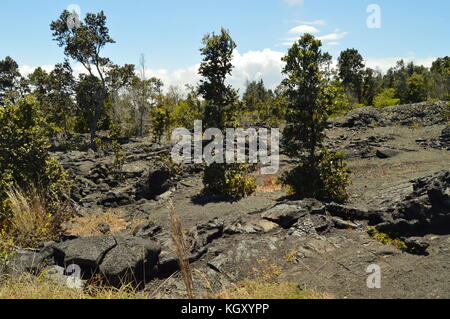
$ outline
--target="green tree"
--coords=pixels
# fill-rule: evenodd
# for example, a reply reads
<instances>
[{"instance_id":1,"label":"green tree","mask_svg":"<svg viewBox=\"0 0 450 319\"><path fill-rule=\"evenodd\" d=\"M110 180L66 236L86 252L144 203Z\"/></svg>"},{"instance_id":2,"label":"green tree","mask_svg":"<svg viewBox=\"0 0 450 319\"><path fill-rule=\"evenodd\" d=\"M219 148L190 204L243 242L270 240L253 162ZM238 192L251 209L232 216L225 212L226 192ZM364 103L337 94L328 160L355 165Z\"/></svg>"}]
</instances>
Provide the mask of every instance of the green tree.
<instances>
[{"instance_id":1,"label":"green tree","mask_svg":"<svg viewBox=\"0 0 450 319\"><path fill-rule=\"evenodd\" d=\"M92 75L80 74L75 90L76 96L76 113L80 119L86 122L90 130L91 144L92 149L96 149L95 138L100 119L103 113L104 108L103 106L106 101L104 93L104 88L98 77Z\"/></svg>"},{"instance_id":2,"label":"green tree","mask_svg":"<svg viewBox=\"0 0 450 319\"><path fill-rule=\"evenodd\" d=\"M193 87L189 85L186 85L187 91L188 89L187 97L178 101L178 103L171 108L171 113L170 117L171 121L171 127L176 128L181 127L189 129L193 129L195 120L201 120L204 112L204 106L198 95L197 90Z\"/></svg>"},{"instance_id":3,"label":"green tree","mask_svg":"<svg viewBox=\"0 0 450 319\"><path fill-rule=\"evenodd\" d=\"M46 120L49 124L53 124L57 128L62 128L66 134L69 130L69 118L74 115L75 109L75 105L73 100L75 85L75 80L72 69L69 62L65 59L64 63L57 64L51 73L49 74L40 68L35 69L33 73L29 75L29 81L32 87L32 92L42 106L45 114Z\"/></svg>"},{"instance_id":4,"label":"green tree","mask_svg":"<svg viewBox=\"0 0 450 319\"><path fill-rule=\"evenodd\" d=\"M107 44L111 44L116 42L109 36L109 30L105 23L107 19L103 11L96 14L89 12L79 26L71 28L67 22L71 15L66 9L56 21L51 22L50 28L53 32L53 37L60 47L64 47L64 54L69 57L82 64L89 75L80 77L80 82L77 87L77 97L83 104L89 101L96 104L91 105L92 110L86 111L88 107L86 104L79 106L83 114L90 117L85 119L89 126L91 137L91 148L96 149L95 141L94 142L99 125L99 120L105 113L104 106L108 104L105 103L112 88L108 86L108 71L118 68L108 58L101 55L102 51ZM86 92L80 92L80 89L86 89ZM93 84L92 89L86 84ZM112 89L118 89L115 85ZM126 66L125 69L130 70Z\"/></svg>"},{"instance_id":5,"label":"green tree","mask_svg":"<svg viewBox=\"0 0 450 319\"><path fill-rule=\"evenodd\" d=\"M362 91L364 72L364 62L363 58L359 52L355 49L346 49L348 50L342 51L338 59L338 68L339 76L341 80L343 85L346 89L351 95L356 95L358 103L362 103Z\"/></svg>"},{"instance_id":6,"label":"green tree","mask_svg":"<svg viewBox=\"0 0 450 319\"><path fill-rule=\"evenodd\" d=\"M137 111L138 133L141 138L144 134L144 124L146 116L151 113L153 108L156 107L162 93L162 89L164 85L160 79L153 77L149 79L141 78L135 76L133 80L132 84L129 90L130 94L131 101ZM153 114L159 114L158 112Z\"/></svg>"},{"instance_id":7,"label":"green tree","mask_svg":"<svg viewBox=\"0 0 450 319\"><path fill-rule=\"evenodd\" d=\"M396 92L394 88L390 88L382 91L382 92L375 96L373 103L373 106L379 108L398 105L400 103L400 99L396 98Z\"/></svg>"},{"instance_id":8,"label":"green tree","mask_svg":"<svg viewBox=\"0 0 450 319\"><path fill-rule=\"evenodd\" d=\"M110 137L131 136L133 129L129 127L130 125L130 112L125 108L130 105L121 98L122 93L120 89L124 88L129 89L131 86L135 76L134 72L135 70L135 66L130 64L123 65L125 66L112 65L106 74L106 82L108 90L108 96L106 106L105 114L103 114L104 120L104 124L107 124L110 131Z\"/></svg>"},{"instance_id":9,"label":"green tree","mask_svg":"<svg viewBox=\"0 0 450 319\"><path fill-rule=\"evenodd\" d=\"M22 76L21 76L17 62L12 59L11 57L7 56L4 60L0 61L0 106L10 103L15 103L19 98L24 96L28 91L28 84Z\"/></svg>"},{"instance_id":10,"label":"green tree","mask_svg":"<svg viewBox=\"0 0 450 319\"><path fill-rule=\"evenodd\" d=\"M366 68L363 72L362 96L362 102L369 106L373 105L373 101L376 95L379 91L381 86L382 79L382 75L378 72L370 68Z\"/></svg>"},{"instance_id":11,"label":"green tree","mask_svg":"<svg viewBox=\"0 0 450 319\"><path fill-rule=\"evenodd\" d=\"M49 135L48 126L42 113L42 109L37 100L33 96L28 96L15 103L0 108L0 201L2 205L0 209L0 226L3 220L8 219L9 209L7 198L7 190L13 186L28 190L34 185L47 200L48 208L59 198L63 197L69 186L66 174L62 168L55 160L51 158L48 152L49 145L48 140Z\"/></svg>"},{"instance_id":12,"label":"green tree","mask_svg":"<svg viewBox=\"0 0 450 319\"><path fill-rule=\"evenodd\" d=\"M450 57L447 56L443 58L439 58L433 62L427 81L429 82L429 97L431 98L443 100L450 100Z\"/></svg>"},{"instance_id":13,"label":"green tree","mask_svg":"<svg viewBox=\"0 0 450 319\"><path fill-rule=\"evenodd\" d=\"M334 92L329 89L329 84L323 66L329 63L331 56L321 50L322 43L309 34L304 34L289 50L283 60L286 64L282 72L287 76L283 83L286 88L289 101L287 115L287 126L284 131L283 138L283 143L289 155L300 159L300 165L292 171L285 174L282 178L282 182L291 188L294 193L301 197L311 197L325 199L345 200L347 196L346 187L348 183L348 175L342 155L329 152L323 147L324 133L329 115L333 112Z\"/></svg>"},{"instance_id":14,"label":"green tree","mask_svg":"<svg viewBox=\"0 0 450 319\"><path fill-rule=\"evenodd\" d=\"M230 111L232 112L238 99L237 92L229 85L225 83L226 77L231 74L233 68L232 61L233 52L236 47L236 45L227 31L222 28L220 35L213 34L207 34L203 39L203 47L200 51L203 57L203 60L200 66L199 73L203 78L200 80L200 84L198 88L199 92L206 101L205 113L203 120L206 128L215 127L215 128L224 129L231 116Z\"/></svg>"},{"instance_id":15,"label":"green tree","mask_svg":"<svg viewBox=\"0 0 450 319\"><path fill-rule=\"evenodd\" d=\"M224 133L227 126L233 127L237 124L236 113L236 108L238 105L238 100L237 91L225 83L227 75L230 75L233 68L232 62L233 52L236 47L235 43L227 31L222 28L219 35L213 34L207 34L203 39L204 47L200 50L203 57L203 60L200 66L199 73L203 77L200 82L198 90L205 100L205 109L203 120L205 128L218 128ZM228 164L214 163L206 167L203 180L205 191L212 193L235 197L245 196L251 193L257 188L253 178L247 175L249 167L244 164Z\"/></svg>"},{"instance_id":16,"label":"green tree","mask_svg":"<svg viewBox=\"0 0 450 319\"><path fill-rule=\"evenodd\" d=\"M426 101L428 92L428 86L426 80L424 76L416 73L414 73L408 80L406 85L405 100L406 103L416 103Z\"/></svg>"},{"instance_id":17,"label":"green tree","mask_svg":"<svg viewBox=\"0 0 450 319\"><path fill-rule=\"evenodd\" d=\"M273 109L275 103L276 103L274 94L271 90L267 90L262 79L259 81L246 82L246 91L244 92L243 99L244 106L246 111L257 115L256 120L260 121L267 122L276 117L277 111Z\"/></svg>"},{"instance_id":18,"label":"green tree","mask_svg":"<svg viewBox=\"0 0 450 319\"><path fill-rule=\"evenodd\" d=\"M445 57L436 59L432 64L431 70L429 71L443 74L441 73L448 73L450 69L450 57L448 56Z\"/></svg>"}]
</instances>

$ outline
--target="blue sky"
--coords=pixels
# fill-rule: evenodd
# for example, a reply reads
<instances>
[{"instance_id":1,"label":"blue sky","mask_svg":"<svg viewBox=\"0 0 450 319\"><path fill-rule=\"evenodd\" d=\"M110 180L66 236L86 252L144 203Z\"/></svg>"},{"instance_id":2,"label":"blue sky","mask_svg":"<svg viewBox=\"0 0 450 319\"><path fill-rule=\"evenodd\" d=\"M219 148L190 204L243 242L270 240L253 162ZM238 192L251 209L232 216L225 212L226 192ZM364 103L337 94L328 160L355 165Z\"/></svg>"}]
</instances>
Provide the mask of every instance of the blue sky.
<instances>
[{"instance_id":1,"label":"blue sky","mask_svg":"<svg viewBox=\"0 0 450 319\"><path fill-rule=\"evenodd\" d=\"M82 14L104 10L107 16L111 35L118 42L105 49L104 53L116 63L138 63L140 54L145 53L149 74L161 77L167 84L182 85L186 82L196 82L195 69L201 58L199 52L202 36L223 26L228 29L238 45L235 71L233 83L240 87L246 78L253 79L262 77L271 87L281 79L279 72L282 66L278 60L286 51L291 38L298 38L303 30L312 30L316 36L323 37L325 49L336 58L341 50L351 47L357 48L366 59L367 64L372 67L379 66L383 71L399 58L407 58L421 64L428 64L436 57L450 55L450 0L419 1L397 0L231 0L224 1L212 0L130 0L126 1L96 0L44 0L38 1L26 0L2 1L0 8L0 58L10 55L17 61L25 73L37 66L50 66L63 60L63 50L52 41L49 23L71 4L78 4ZM366 11L369 4L377 4L381 9L381 29L368 29L366 22L369 15Z\"/></svg>"}]
</instances>

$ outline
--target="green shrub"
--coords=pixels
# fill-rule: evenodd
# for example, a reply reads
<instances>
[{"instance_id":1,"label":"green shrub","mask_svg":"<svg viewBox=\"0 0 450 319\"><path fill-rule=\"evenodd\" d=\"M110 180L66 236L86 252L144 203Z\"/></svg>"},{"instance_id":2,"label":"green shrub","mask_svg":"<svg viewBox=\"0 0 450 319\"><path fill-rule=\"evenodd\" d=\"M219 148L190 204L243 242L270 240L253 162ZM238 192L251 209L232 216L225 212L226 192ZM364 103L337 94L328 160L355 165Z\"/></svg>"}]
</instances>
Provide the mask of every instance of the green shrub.
<instances>
[{"instance_id":1,"label":"green shrub","mask_svg":"<svg viewBox=\"0 0 450 319\"><path fill-rule=\"evenodd\" d=\"M114 154L114 160L112 164L112 170L116 173L122 170L123 166L125 163L126 157L121 146L117 141L113 141L111 144L111 149Z\"/></svg>"},{"instance_id":2,"label":"green shrub","mask_svg":"<svg viewBox=\"0 0 450 319\"><path fill-rule=\"evenodd\" d=\"M369 227L369 228L368 232L371 238L385 245L391 245L399 249L404 251L408 250L406 243L395 234L391 233L384 233L379 231L374 227Z\"/></svg>"},{"instance_id":3,"label":"green shrub","mask_svg":"<svg viewBox=\"0 0 450 319\"><path fill-rule=\"evenodd\" d=\"M48 131L48 126L39 110L39 104L35 98L29 96L22 99L16 104L0 108L0 204L0 223L2 230L10 227L9 219L12 213L11 207L8 198L8 191L13 187L29 192L33 186L39 190L39 195L46 201L46 208L50 214L58 208L56 202L63 197L70 187L67 174L58 162L48 154L48 137L51 132Z\"/></svg>"},{"instance_id":4,"label":"green shrub","mask_svg":"<svg viewBox=\"0 0 450 319\"><path fill-rule=\"evenodd\" d=\"M445 106L443 111L442 112L442 116L444 121L448 123L446 124L450 124L450 102L448 102Z\"/></svg>"},{"instance_id":5,"label":"green shrub","mask_svg":"<svg viewBox=\"0 0 450 319\"><path fill-rule=\"evenodd\" d=\"M59 201L48 204L46 199L34 188L25 191L12 187L7 192L9 205L11 214L8 220L9 227L5 233L5 237L13 241L15 245L22 247L30 247L35 248L40 246L44 241L57 240L62 231L62 224L67 221L72 217L69 206Z\"/></svg>"},{"instance_id":6,"label":"green shrub","mask_svg":"<svg viewBox=\"0 0 450 319\"><path fill-rule=\"evenodd\" d=\"M164 134L168 130L170 123L170 114L167 108L163 105L164 106L159 106L152 109L151 114L151 132L154 142L160 143L162 138Z\"/></svg>"},{"instance_id":7,"label":"green shrub","mask_svg":"<svg viewBox=\"0 0 450 319\"><path fill-rule=\"evenodd\" d=\"M254 177L249 176L250 168L249 164L212 164L206 168L203 179L204 189L205 193L219 194L234 198L241 198L250 195L255 191L257 186Z\"/></svg>"},{"instance_id":8,"label":"green shrub","mask_svg":"<svg viewBox=\"0 0 450 319\"><path fill-rule=\"evenodd\" d=\"M301 198L314 198L324 200L329 200L344 201L348 199L347 187L350 183L349 174L344 157L343 153L334 153L324 149L317 158L315 163L306 162L290 171L285 173L281 178L281 183L286 186L291 193L295 194Z\"/></svg>"},{"instance_id":9,"label":"green shrub","mask_svg":"<svg viewBox=\"0 0 450 319\"><path fill-rule=\"evenodd\" d=\"M156 161L160 163L163 167L167 169L167 170L171 176L175 176L182 175L184 170L184 166L183 164L175 163L172 158L171 154L167 152L166 154L166 152L158 156Z\"/></svg>"},{"instance_id":10,"label":"green shrub","mask_svg":"<svg viewBox=\"0 0 450 319\"><path fill-rule=\"evenodd\" d=\"M375 96L374 101L373 100L374 107L381 108L385 107L398 105L400 103L400 99L396 98L396 90L392 88L388 89L386 89L379 94Z\"/></svg>"},{"instance_id":11,"label":"green shrub","mask_svg":"<svg viewBox=\"0 0 450 319\"><path fill-rule=\"evenodd\" d=\"M350 111L352 110L352 106L346 94L345 89L340 86L336 85L334 86L330 86L326 88L328 94L333 97L332 100L333 101L331 107L330 107L332 111L331 117L338 117L346 114Z\"/></svg>"}]
</instances>

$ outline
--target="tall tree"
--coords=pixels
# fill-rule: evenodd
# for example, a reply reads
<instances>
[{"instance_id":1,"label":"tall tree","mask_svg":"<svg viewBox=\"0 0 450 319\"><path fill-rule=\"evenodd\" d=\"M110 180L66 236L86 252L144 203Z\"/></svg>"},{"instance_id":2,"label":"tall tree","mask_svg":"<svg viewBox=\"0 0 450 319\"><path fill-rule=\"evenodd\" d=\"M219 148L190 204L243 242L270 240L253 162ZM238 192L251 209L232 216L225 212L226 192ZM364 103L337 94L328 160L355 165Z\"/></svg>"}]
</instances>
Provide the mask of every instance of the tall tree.
<instances>
[{"instance_id":1,"label":"tall tree","mask_svg":"<svg viewBox=\"0 0 450 319\"><path fill-rule=\"evenodd\" d=\"M63 11L58 20L52 22L50 27L53 32L54 39L60 47L63 47L65 55L82 64L88 73L88 76L84 76L80 78L81 82L77 91L77 98L84 103L88 100L94 103L90 106L95 109L85 113L86 116L94 116L86 119L89 125L91 136L91 148L97 149L94 141L98 128L98 122L101 116L104 111L103 106L108 95L107 80L106 81L107 73L113 66L109 58L102 56L102 50L107 44L116 43L109 35L109 30L105 23L107 19L103 11L96 14L92 13L88 13L83 21L76 27L72 27L68 22L71 15L67 10ZM79 92L81 88L89 90L84 93ZM95 85L91 89L86 85L89 83ZM85 109L88 105L82 105L81 108ZM91 96L95 92L96 96Z\"/></svg>"},{"instance_id":2,"label":"tall tree","mask_svg":"<svg viewBox=\"0 0 450 319\"><path fill-rule=\"evenodd\" d=\"M231 74L233 67L232 62L233 52L236 47L236 45L227 31L222 28L220 35L213 34L207 34L202 40L204 47L200 50L203 57L203 60L200 66L199 73L203 78L200 80L199 91L207 102L204 117L204 124L207 128L212 127L224 129L227 121L227 112L232 109L237 100L237 91L232 88L231 85L225 83L226 77Z\"/></svg>"},{"instance_id":3,"label":"tall tree","mask_svg":"<svg viewBox=\"0 0 450 319\"><path fill-rule=\"evenodd\" d=\"M361 94L362 94L362 102L369 106L373 105L374 98L380 89L382 76L379 72L370 68L366 68L363 72L363 78Z\"/></svg>"},{"instance_id":4,"label":"tall tree","mask_svg":"<svg viewBox=\"0 0 450 319\"><path fill-rule=\"evenodd\" d=\"M10 57L8 55L4 60L0 61L0 105L4 105L10 103L15 103L27 90L27 84L22 76L21 76L17 62Z\"/></svg>"},{"instance_id":5,"label":"tall tree","mask_svg":"<svg viewBox=\"0 0 450 319\"><path fill-rule=\"evenodd\" d=\"M351 93L356 95L359 104L362 102L362 90L363 78L364 62L363 58L359 52L355 49L346 49L348 50L342 51L338 59L338 65L339 75L345 88Z\"/></svg>"},{"instance_id":6,"label":"tall tree","mask_svg":"<svg viewBox=\"0 0 450 319\"><path fill-rule=\"evenodd\" d=\"M426 81L425 76L415 73L408 79L406 86L405 103L416 103L426 101L428 92L428 86Z\"/></svg>"},{"instance_id":7,"label":"tall tree","mask_svg":"<svg viewBox=\"0 0 450 319\"><path fill-rule=\"evenodd\" d=\"M138 132L139 136L144 136L144 124L146 116L151 113L151 109L155 107L160 100L160 96L162 95L162 89L164 85L162 81L155 77L148 79L142 79L136 76L135 76L129 89L130 100L136 111L137 118Z\"/></svg>"},{"instance_id":8,"label":"tall tree","mask_svg":"<svg viewBox=\"0 0 450 319\"><path fill-rule=\"evenodd\" d=\"M233 52L236 47L235 43L227 31L223 27L220 34L207 34L203 39L203 43L204 47L200 50L203 57L199 70L199 74L203 75L198 88L200 93L205 100L205 109L203 120L205 128L218 128L224 135L226 127L234 127L237 123L235 116L238 103L237 91L232 88L231 85L226 84L226 77L231 74L233 67L232 62ZM254 192L256 185L253 179L247 175L248 169L248 165L235 163L212 163L205 168L203 180L205 191L216 194L235 197L240 197L248 195Z\"/></svg>"},{"instance_id":9,"label":"tall tree","mask_svg":"<svg viewBox=\"0 0 450 319\"><path fill-rule=\"evenodd\" d=\"M341 155L331 153L323 147L324 133L329 115L333 111L334 93L330 89L324 65L329 63L331 56L321 50L322 42L309 34L304 34L289 50L283 60L286 64L282 72L288 77L283 82L289 100L287 114L287 126L284 131L283 142L289 155L299 158L302 164L284 176L284 183L293 188L297 195L304 197L342 199L346 198L347 173Z\"/></svg>"}]
</instances>

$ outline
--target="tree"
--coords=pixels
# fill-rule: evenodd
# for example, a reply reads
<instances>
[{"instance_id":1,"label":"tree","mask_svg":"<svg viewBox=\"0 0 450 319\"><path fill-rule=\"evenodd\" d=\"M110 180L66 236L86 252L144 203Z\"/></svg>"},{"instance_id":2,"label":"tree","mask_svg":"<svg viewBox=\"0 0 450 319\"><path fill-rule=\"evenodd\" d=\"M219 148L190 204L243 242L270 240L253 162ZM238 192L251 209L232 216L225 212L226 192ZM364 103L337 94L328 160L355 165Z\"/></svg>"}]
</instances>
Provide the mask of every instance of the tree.
<instances>
[{"instance_id":1,"label":"tree","mask_svg":"<svg viewBox=\"0 0 450 319\"><path fill-rule=\"evenodd\" d=\"M0 106L10 103L14 103L27 92L27 84L24 78L21 76L17 62L12 59L11 57L7 56L4 60L0 61Z\"/></svg>"},{"instance_id":2,"label":"tree","mask_svg":"<svg viewBox=\"0 0 450 319\"><path fill-rule=\"evenodd\" d=\"M95 103L91 107L95 109L88 112L82 112L83 114L90 117L85 119L89 125L91 137L91 147L96 150L95 139L99 124L98 122L104 112L105 101L110 93L107 80L108 71L115 68L110 59L101 55L102 49L108 44L116 43L110 36L108 27L106 25L106 17L103 11L96 14L88 13L85 18L77 27L71 28L67 22L71 15L66 9L60 16L58 20L52 22L50 27L53 32L53 37L60 47L63 47L65 55L81 63L88 72L88 76L84 76L80 77L80 82L77 88L77 98L83 103L89 101ZM86 111L88 105L84 104L80 108ZM86 92L80 92L80 89L86 89ZM86 84L91 84L95 87L90 87Z\"/></svg>"},{"instance_id":3,"label":"tree","mask_svg":"<svg viewBox=\"0 0 450 319\"><path fill-rule=\"evenodd\" d=\"M363 72L362 95L362 101L367 105L373 105L373 100L380 88L381 84L382 74L370 68L366 68Z\"/></svg>"},{"instance_id":4,"label":"tree","mask_svg":"<svg viewBox=\"0 0 450 319\"><path fill-rule=\"evenodd\" d=\"M345 88L351 93L356 95L359 104L362 102L362 90L364 65L362 55L355 49L346 49L348 50L342 51L338 59L338 64L339 76Z\"/></svg>"},{"instance_id":5,"label":"tree","mask_svg":"<svg viewBox=\"0 0 450 319\"><path fill-rule=\"evenodd\" d=\"M135 76L129 89L130 98L132 104L137 111L138 134L142 137L144 134L144 121L147 114L151 113L152 109L156 106L162 94L162 89L164 85L160 79L153 77L149 79L141 78Z\"/></svg>"},{"instance_id":6,"label":"tree","mask_svg":"<svg viewBox=\"0 0 450 319\"><path fill-rule=\"evenodd\" d=\"M287 126L284 131L283 142L289 155L300 159L300 165L292 171L285 174L282 179L283 183L288 186L300 197L311 197L323 199L331 199L342 200L347 197L346 188L348 181L348 173L345 167L342 154L335 154L330 152L323 147L324 133L329 115L333 112L334 92L329 89L328 80L322 65L329 63L331 56L321 50L322 42L309 34L304 34L289 50L283 60L286 64L282 72L288 77L282 82L286 88L288 97Z\"/></svg>"},{"instance_id":7,"label":"tree","mask_svg":"<svg viewBox=\"0 0 450 319\"><path fill-rule=\"evenodd\" d=\"M222 28L220 35L208 34L203 38L204 47L200 51L203 57L203 61L200 66L199 73L203 78L200 80L200 84L198 88L199 92L207 102L204 117L204 124L206 128L214 127L215 128L224 129L227 121L229 118L227 114L231 111L237 100L237 91L232 88L231 85L225 84L226 77L231 74L233 68L232 61L233 52L236 47L236 45L227 31Z\"/></svg>"},{"instance_id":8,"label":"tree","mask_svg":"<svg viewBox=\"0 0 450 319\"><path fill-rule=\"evenodd\" d=\"M73 115L75 110L75 107L73 98L75 86L75 80L72 69L69 62L66 59L63 63L55 65L53 71L49 74L40 68L35 69L33 73L29 75L29 81L32 87L32 92L42 106L45 113L46 121L50 124L52 124L58 128L63 128L65 133L69 131L68 122L69 117Z\"/></svg>"},{"instance_id":9,"label":"tree","mask_svg":"<svg viewBox=\"0 0 450 319\"><path fill-rule=\"evenodd\" d=\"M129 64L122 66L115 65L111 66L106 75L106 82L108 90L108 99L106 110L106 114L103 114L110 130L110 135L116 137L126 135L130 135L131 131L129 128L125 128L129 123L129 114L124 115L124 101L120 99L121 91L122 88L128 88L131 86L135 76L134 71L136 66Z\"/></svg>"},{"instance_id":10,"label":"tree","mask_svg":"<svg viewBox=\"0 0 450 319\"><path fill-rule=\"evenodd\" d=\"M244 107L247 111L257 115L258 116L257 120L262 121L267 121L271 119L275 115L272 108L274 100L274 95L271 90L267 90L262 79L258 81L247 82L246 86L246 90L243 96Z\"/></svg>"},{"instance_id":11,"label":"tree","mask_svg":"<svg viewBox=\"0 0 450 319\"><path fill-rule=\"evenodd\" d=\"M384 90L380 93L374 97L373 106L379 108L398 105L400 103L400 99L396 98L396 92L394 88L390 88Z\"/></svg>"},{"instance_id":12,"label":"tree","mask_svg":"<svg viewBox=\"0 0 450 319\"><path fill-rule=\"evenodd\" d=\"M171 122L170 126L173 128L177 128L181 127L189 129L194 129L194 121L202 119L204 111L204 106L200 98L199 98L197 90L193 87L189 85L186 85L186 89L188 90L187 97L184 99L179 100L177 104L173 105L172 104L170 118Z\"/></svg>"},{"instance_id":13,"label":"tree","mask_svg":"<svg viewBox=\"0 0 450 319\"><path fill-rule=\"evenodd\" d=\"M411 76L409 73L412 69L410 64L408 68L405 66L405 62L403 60L399 60L394 68L390 68L387 72L383 80L383 88L391 88L395 89L396 97L400 99L400 103L407 103L406 93L407 83L408 78Z\"/></svg>"},{"instance_id":14,"label":"tree","mask_svg":"<svg viewBox=\"0 0 450 319\"><path fill-rule=\"evenodd\" d=\"M447 57L439 58L433 62L430 71L442 74L447 73L450 71L450 58L449 56L445 56Z\"/></svg>"},{"instance_id":15,"label":"tree","mask_svg":"<svg viewBox=\"0 0 450 319\"><path fill-rule=\"evenodd\" d=\"M48 126L42 113L42 109L37 100L32 95L21 99L15 104L10 104L0 108L0 199L0 225L4 226L3 222L9 213L9 205L7 201L7 192L10 187L17 187L28 191L34 185L47 200L47 204L51 206L68 191L68 178L62 167L48 154Z\"/></svg>"},{"instance_id":16,"label":"tree","mask_svg":"<svg viewBox=\"0 0 450 319\"><path fill-rule=\"evenodd\" d=\"M415 103L422 102L427 100L428 88L425 77L419 74L415 73L408 79L406 86L405 101L407 103Z\"/></svg>"},{"instance_id":17,"label":"tree","mask_svg":"<svg viewBox=\"0 0 450 319\"><path fill-rule=\"evenodd\" d=\"M450 57L447 56L443 58L439 58L433 62L428 79L429 85L429 97L432 98L444 100L450 100Z\"/></svg>"},{"instance_id":18,"label":"tree","mask_svg":"<svg viewBox=\"0 0 450 319\"><path fill-rule=\"evenodd\" d=\"M205 109L203 120L205 128L215 128L219 129L224 133L227 126L235 126L237 122L235 117L238 100L237 92L229 85L225 83L227 75L230 75L233 68L232 62L233 52L236 47L235 43L227 31L223 27L219 36L214 33L206 35L203 39L203 43L204 47L200 50L203 57L199 70L199 74L203 75L198 88L199 92L205 100ZM234 197L239 197L249 195L257 188L253 178L247 175L248 169L248 165L235 163L231 164L213 163L206 167L203 180L205 191L211 193Z\"/></svg>"},{"instance_id":19,"label":"tree","mask_svg":"<svg viewBox=\"0 0 450 319\"><path fill-rule=\"evenodd\" d=\"M83 74L79 76L79 80L75 89L76 95L77 107L76 112L79 117L87 121L87 124L90 129L91 147L96 150L95 140L98 123L103 111L103 103L106 101L104 93L104 88L100 80L96 76Z\"/></svg>"}]
</instances>

